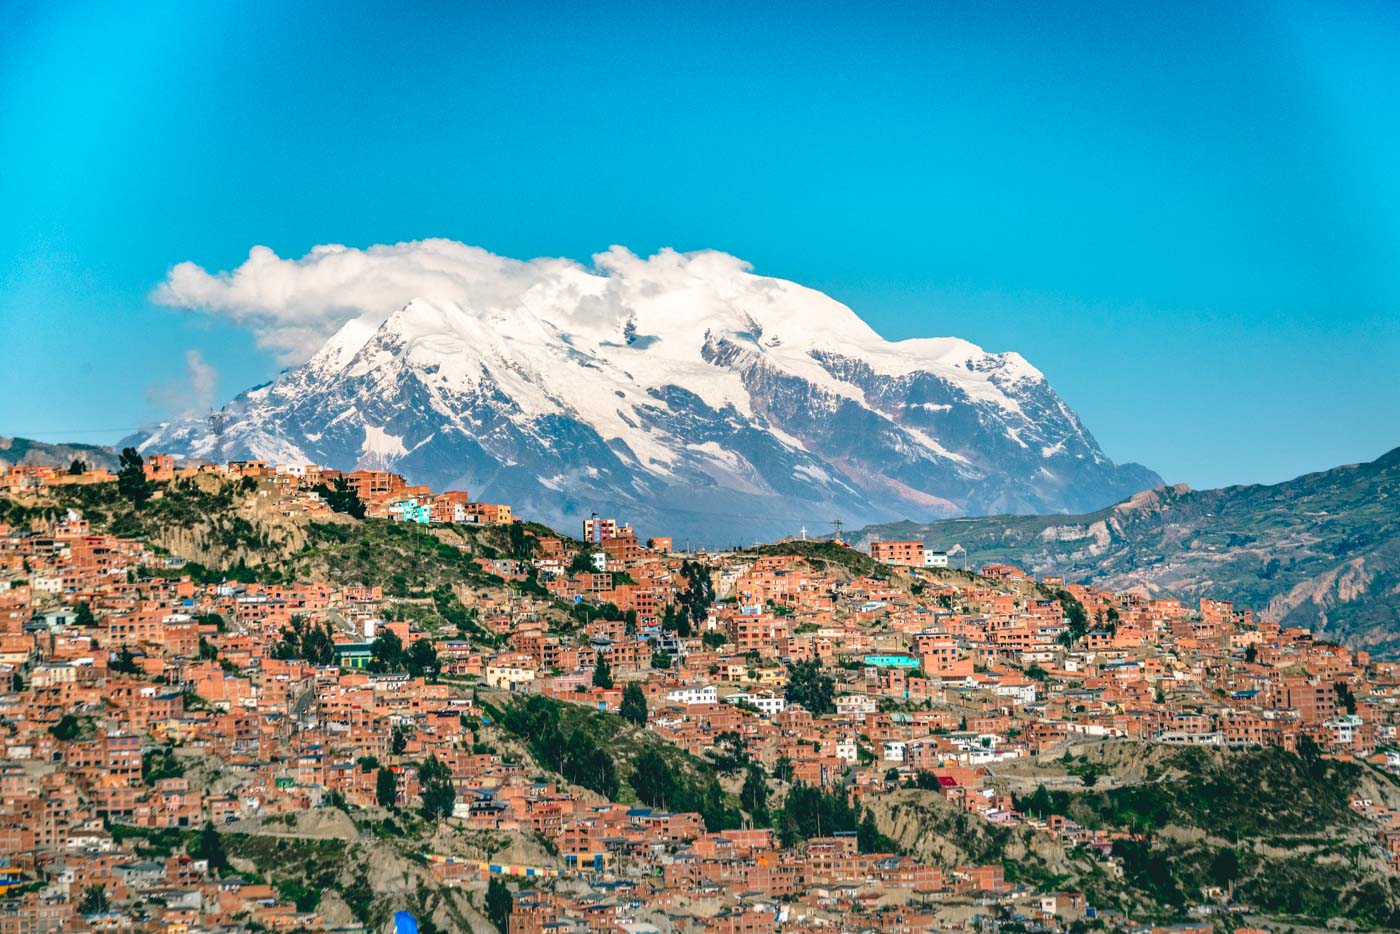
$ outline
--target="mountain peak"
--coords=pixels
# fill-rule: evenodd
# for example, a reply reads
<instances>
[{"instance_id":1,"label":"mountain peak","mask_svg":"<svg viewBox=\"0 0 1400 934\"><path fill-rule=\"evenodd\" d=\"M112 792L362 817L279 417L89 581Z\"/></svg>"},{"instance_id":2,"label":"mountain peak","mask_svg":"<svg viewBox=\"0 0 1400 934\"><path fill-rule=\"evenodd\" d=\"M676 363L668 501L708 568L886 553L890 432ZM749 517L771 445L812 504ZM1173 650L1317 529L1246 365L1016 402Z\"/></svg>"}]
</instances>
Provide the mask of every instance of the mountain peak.
<instances>
[{"instance_id":1,"label":"mountain peak","mask_svg":"<svg viewBox=\"0 0 1400 934\"><path fill-rule=\"evenodd\" d=\"M233 404L224 451L270 459L305 458L337 467L388 466L436 487L462 487L563 523L595 510L621 513L644 529L723 538L784 534L840 516L851 521L987 512L1091 510L1161 482L1150 470L1112 464L1040 373L1018 353L990 353L956 336L887 342L843 303L794 282L757 275L743 261L723 253L662 251L647 259L617 246L594 257L592 268L566 260L514 261L470 255L446 286L429 275L391 309L367 309L347 322L302 366ZM199 421L165 427L143 441L146 447L205 454L213 444ZM433 247L421 264L435 269L445 253Z\"/></svg>"}]
</instances>

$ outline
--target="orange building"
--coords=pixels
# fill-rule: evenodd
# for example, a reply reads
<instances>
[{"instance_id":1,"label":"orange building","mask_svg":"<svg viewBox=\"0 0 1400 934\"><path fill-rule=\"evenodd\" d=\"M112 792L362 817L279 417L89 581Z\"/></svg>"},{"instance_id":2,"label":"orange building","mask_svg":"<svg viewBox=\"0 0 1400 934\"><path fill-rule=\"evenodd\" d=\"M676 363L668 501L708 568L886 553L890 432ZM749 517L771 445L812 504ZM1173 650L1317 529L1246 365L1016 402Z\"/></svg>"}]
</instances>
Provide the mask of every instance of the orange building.
<instances>
[{"instance_id":1,"label":"orange building","mask_svg":"<svg viewBox=\"0 0 1400 934\"><path fill-rule=\"evenodd\" d=\"M871 556L876 560L890 565L912 567L923 566L925 545L922 541L873 541L871 545Z\"/></svg>"}]
</instances>

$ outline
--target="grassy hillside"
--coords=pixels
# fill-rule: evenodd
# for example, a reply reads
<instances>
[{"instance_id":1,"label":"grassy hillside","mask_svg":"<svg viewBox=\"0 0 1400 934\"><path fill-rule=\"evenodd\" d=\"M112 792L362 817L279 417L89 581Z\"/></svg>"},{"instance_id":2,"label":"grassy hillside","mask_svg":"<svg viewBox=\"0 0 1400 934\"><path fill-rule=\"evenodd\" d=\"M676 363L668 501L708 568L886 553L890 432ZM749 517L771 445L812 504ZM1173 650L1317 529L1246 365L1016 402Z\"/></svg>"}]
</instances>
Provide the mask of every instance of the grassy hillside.
<instances>
[{"instance_id":1,"label":"grassy hillside","mask_svg":"<svg viewBox=\"0 0 1400 934\"><path fill-rule=\"evenodd\" d=\"M1390 874L1380 855L1376 827L1347 806L1355 793L1394 801L1396 790L1390 779L1356 764L1309 760L1274 748L1242 752L1213 752L1202 749L1173 750L1145 781L1105 789L1052 795L1056 808L1084 825L1146 832L1150 841L1117 849L1124 858L1125 875L1135 889L1176 910L1190 903L1204 886L1232 886L1236 899L1269 916L1322 924L1335 918L1385 930L1400 927L1400 881Z\"/></svg>"},{"instance_id":2,"label":"grassy hillside","mask_svg":"<svg viewBox=\"0 0 1400 934\"><path fill-rule=\"evenodd\" d=\"M536 762L570 782L621 802L643 802L672 811L700 811L711 831L741 827L743 819L733 795L725 793L715 766L662 739L655 733L635 727L618 715L535 695L504 698L502 707L486 706L493 721L507 733L522 741ZM664 766L658 768L660 784L643 785L638 777L639 767L648 757L658 757ZM649 789L655 793L654 800L647 800Z\"/></svg>"},{"instance_id":3,"label":"grassy hillside","mask_svg":"<svg viewBox=\"0 0 1400 934\"><path fill-rule=\"evenodd\" d=\"M1259 609L1290 624L1304 625L1380 652L1400 652L1400 448L1370 463L1340 467L1271 486L1254 485L1203 491L1172 487L1145 492L1113 507L1080 516L1007 516L874 526L860 532L861 540L919 538L937 549L966 548L971 567L992 562L1012 562L1033 571L1118 589L1134 588L1191 599L1209 595Z\"/></svg>"},{"instance_id":4,"label":"grassy hillside","mask_svg":"<svg viewBox=\"0 0 1400 934\"><path fill-rule=\"evenodd\" d=\"M206 564L211 570L223 570L239 564L292 576L309 574L332 565L338 578L359 581L399 572L411 575L419 585L432 586L442 574L481 573L456 546L464 544L472 557L510 557L513 547L509 527L443 524L425 527L376 519L356 520L340 514L313 516L287 512L286 506L265 482L208 476L154 484L155 495L137 508L112 483L53 487L40 496L0 494L0 521L16 523L62 516L69 509L80 512L96 530L147 540L161 550ZM540 525L528 522L522 526L527 535L569 538Z\"/></svg>"},{"instance_id":5,"label":"grassy hillside","mask_svg":"<svg viewBox=\"0 0 1400 934\"><path fill-rule=\"evenodd\" d=\"M993 784L1015 795L1020 811L1044 817L1060 813L1084 827L1121 833L1113 848L1124 877L1091 850L1070 846L1028 826L996 827L969 816L931 791L903 790L874 803L881 828L909 851L947 866L972 861L1002 861L1009 879L1023 880L1044 890L1083 890L1093 905L1163 922L1187 921L1190 907L1209 900L1208 890L1219 887L1276 930L1288 925L1325 927L1344 919L1362 930L1393 930L1400 926L1400 882L1390 872L1379 848L1378 827L1347 806L1354 793L1396 806L1400 793L1393 779L1362 766L1301 758L1277 749L1230 751L1167 747L1117 741L1078 746L1072 755L993 766ZM1083 775L1095 775L1095 787L1085 787Z\"/></svg>"},{"instance_id":6,"label":"grassy hillside","mask_svg":"<svg viewBox=\"0 0 1400 934\"><path fill-rule=\"evenodd\" d=\"M505 526L441 525L426 527L380 519L357 520L341 515L311 517L287 511L265 483L209 477L158 484L158 494L138 508L119 494L115 484L56 487L43 496L0 496L0 522L19 524L78 510L96 530L146 540L158 552L187 559L180 567L147 569L155 575L188 575L203 583L231 578L247 582L280 583L301 580L327 580L343 584L382 586L386 595L404 601L397 606L433 630L446 626L490 644L496 639L475 625L475 612L462 604L469 591L500 597L508 588L548 597L534 581L508 583L480 567L475 559L509 557L529 547L530 536L558 536L543 526L525 524L514 538ZM558 605L548 611L562 621L568 610Z\"/></svg>"},{"instance_id":7,"label":"grassy hillside","mask_svg":"<svg viewBox=\"0 0 1400 934\"><path fill-rule=\"evenodd\" d=\"M771 544L739 549L740 553L751 554L758 556L790 556L801 557L817 568L839 568L852 575L865 576L888 576L888 570L864 553L830 541L814 540L789 540Z\"/></svg>"}]
</instances>

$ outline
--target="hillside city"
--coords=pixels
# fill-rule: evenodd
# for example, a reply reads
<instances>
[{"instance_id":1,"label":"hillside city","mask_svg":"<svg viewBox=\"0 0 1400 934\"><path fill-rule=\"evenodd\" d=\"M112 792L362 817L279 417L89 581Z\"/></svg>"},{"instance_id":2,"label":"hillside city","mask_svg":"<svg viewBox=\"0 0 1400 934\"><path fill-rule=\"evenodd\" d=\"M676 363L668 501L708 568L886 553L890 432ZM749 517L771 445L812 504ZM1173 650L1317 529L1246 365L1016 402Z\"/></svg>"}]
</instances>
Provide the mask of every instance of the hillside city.
<instances>
[{"instance_id":1,"label":"hillside city","mask_svg":"<svg viewBox=\"0 0 1400 934\"><path fill-rule=\"evenodd\" d=\"M1267 621L1255 608L1116 593L999 564L967 569L918 541L875 541L866 554L836 541L793 540L723 553L680 553L669 537L640 538L622 517L593 516L565 535L459 491L433 491L390 472L244 461L210 464L126 452L121 470L14 466L0 474L0 789L0 931L381 931L397 910L413 911L422 930L497 929L515 934L590 932L1083 931L1199 932L1307 929L1329 910L1263 881L1280 855L1217 828L1180 833L1186 794L1270 795L1273 833L1326 818L1360 831L1346 843L1370 881L1348 888L1388 926L1379 892L1400 877L1399 665ZM1138 794L1149 777L1177 791ZM1211 820L1235 819L1227 802Z\"/></svg>"}]
</instances>

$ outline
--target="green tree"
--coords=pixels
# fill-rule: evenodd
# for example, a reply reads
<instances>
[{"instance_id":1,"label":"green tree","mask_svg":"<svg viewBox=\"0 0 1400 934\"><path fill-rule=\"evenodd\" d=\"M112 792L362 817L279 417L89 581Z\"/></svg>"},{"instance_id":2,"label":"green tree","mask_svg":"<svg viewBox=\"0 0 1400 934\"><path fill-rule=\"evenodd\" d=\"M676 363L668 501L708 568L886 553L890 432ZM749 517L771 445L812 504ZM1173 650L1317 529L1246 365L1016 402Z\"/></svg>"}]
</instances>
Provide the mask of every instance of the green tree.
<instances>
[{"instance_id":1,"label":"green tree","mask_svg":"<svg viewBox=\"0 0 1400 934\"><path fill-rule=\"evenodd\" d=\"M1021 806L1021 811L1043 818L1053 813L1053 803L1049 792L1043 784L1039 784L1034 792Z\"/></svg>"},{"instance_id":2,"label":"green tree","mask_svg":"<svg viewBox=\"0 0 1400 934\"><path fill-rule=\"evenodd\" d=\"M710 650L717 650L727 642L727 638L724 633L717 630L711 630L704 633L702 637L702 643Z\"/></svg>"},{"instance_id":3,"label":"green tree","mask_svg":"<svg viewBox=\"0 0 1400 934\"><path fill-rule=\"evenodd\" d=\"M139 507L150 498L151 492L150 485L145 476L143 459L135 448L127 447L120 453L118 477L118 493Z\"/></svg>"},{"instance_id":4,"label":"green tree","mask_svg":"<svg viewBox=\"0 0 1400 934\"><path fill-rule=\"evenodd\" d=\"M605 654L599 651L592 677L592 683L595 688L610 689L615 685L613 679L610 667Z\"/></svg>"},{"instance_id":5,"label":"green tree","mask_svg":"<svg viewBox=\"0 0 1400 934\"><path fill-rule=\"evenodd\" d=\"M790 788L783 802L783 811L792 821L785 821L781 816L778 825L780 835L784 834L784 828L794 829L799 839L806 839L846 831L858 831L858 818L844 791L827 792L798 781Z\"/></svg>"},{"instance_id":6,"label":"green tree","mask_svg":"<svg viewBox=\"0 0 1400 934\"><path fill-rule=\"evenodd\" d=\"M126 674L138 674L141 670L134 655L129 647L123 646L113 660L109 662L109 671Z\"/></svg>"},{"instance_id":7,"label":"green tree","mask_svg":"<svg viewBox=\"0 0 1400 934\"><path fill-rule=\"evenodd\" d=\"M858 847L861 853L886 853L894 851L896 847L893 841L879 831L872 811L866 809L857 829Z\"/></svg>"},{"instance_id":8,"label":"green tree","mask_svg":"<svg viewBox=\"0 0 1400 934\"><path fill-rule=\"evenodd\" d=\"M577 729L567 735L563 743L563 752L559 759L558 771L567 779L611 798L615 796L618 788L615 766L611 756L592 736L582 729Z\"/></svg>"},{"instance_id":9,"label":"green tree","mask_svg":"<svg viewBox=\"0 0 1400 934\"><path fill-rule=\"evenodd\" d=\"M434 820L451 816L455 802L455 790L450 769L432 754L419 768L420 795L422 802L420 812L425 819Z\"/></svg>"},{"instance_id":10,"label":"green tree","mask_svg":"<svg viewBox=\"0 0 1400 934\"><path fill-rule=\"evenodd\" d=\"M1106 627L1110 633L1116 633L1121 617L1119 611L1113 607L1109 607L1105 613L1104 618Z\"/></svg>"},{"instance_id":11,"label":"green tree","mask_svg":"<svg viewBox=\"0 0 1400 934\"><path fill-rule=\"evenodd\" d=\"M1297 754L1306 770L1316 779L1322 778L1325 774L1327 769L1326 764L1322 757L1322 750L1318 743L1310 736L1304 735L1298 738L1296 748Z\"/></svg>"},{"instance_id":12,"label":"green tree","mask_svg":"<svg viewBox=\"0 0 1400 934\"><path fill-rule=\"evenodd\" d=\"M794 774L794 766L792 760L786 756L780 756L775 763L774 768L774 777L780 781L787 783L791 782Z\"/></svg>"},{"instance_id":13,"label":"green tree","mask_svg":"<svg viewBox=\"0 0 1400 934\"><path fill-rule=\"evenodd\" d=\"M647 749L638 756L634 763L633 773L629 781L641 801L651 806L661 808L667 807L675 790L675 779L665 758L656 749Z\"/></svg>"},{"instance_id":14,"label":"green tree","mask_svg":"<svg viewBox=\"0 0 1400 934\"><path fill-rule=\"evenodd\" d=\"M570 782L582 785L609 798L615 798L618 791L618 779L611 755L600 746L583 723L567 727L561 724L560 706L537 696L518 700L507 707L503 713L502 722L506 729L527 741L530 751L542 766L558 773Z\"/></svg>"},{"instance_id":15,"label":"green tree","mask_svg":"<svg viewBox=\"0 0 1400 934\"><path fill-rule=\"evenodd\" d=\"M710 755L718 770L725 773L735 772L745 767L749 761L747 741L739 732L727 729L715 735L713 742L713 751Z\"/></svg>"},{"instance_id":16,"label":"green tree","mask_svg":"<svg viewBox=\"0 0 1400 934\"><path fill-rule=\"evenodd\" d=\"M663 651L657 651L653 653L651 660L651 667L656 670L668 670L672 667L673 657L669 652Z\"/></svg>"},{"instance_id":17,"label":"green tree","mask_svg":"<svg viewBox=\"0 0 1400 934\"><path fill-rule=\"evenodd\" d=\"M1344 681L1338 681L1334 683L1334 692L1337 696L1338 701L1343 707L1348 715L1355 715L1357 707L1357 700L1349 685Z\"/></svg>"},{"instance_id":18,"label":"green tree","mask_svg":"<svg viewBox=\"0 0 1400 934\"><path fill-rule=\"evenodd\" d=\"M648 709L645 694L640 684L634 681L627 684L623 692L620 710L621 716L638 727L645 727L648 717Z\"/></svg>"},{"instance_id":19,"label":"green tree","mask_svg":"<svg viewBox=\"0 0 1400 934\"><path fill-rule=\"evenodd\" d=\"M398 783L396 774L389 768L381 767L378 771L376 778L376 799L380 806L391 809L396 806L398 795Z\"/></svg>"},{"instance_id":20,"label":"green tree","mask_svg":"<svg viewBox=\"0 0 1400 934\"><path fill-rule=\"evenodd\" d=\"M386 628L381 631L372 644L373 659L370 666L373 670L381 672L401 672L407 669L407 656L401 639L393 630Z\"/></svg>"},{"instance_id":21,"label":"green tree","mask_svg":"<svg viewBox=\"0 0 1400 934\"><path fill-rule=\"evenodd\" d=\"M767 806L769 794L768 782L761 764L750 762L745 771L745 779L740 792L740 805L755 818L755 823L759 823L762 815L762 824L767 822Z\"/></svg>"},{"instance_id":22,"label":"green tree","mask_svg":"<svg viewBox=\"0 0 1400 934\"><path fill-rule=\"evenodd\" d=\"M273 657L286 660L299 660L322 667L333 665L335 660L334 634L329 622L315 623L300 615L294 615L289 626L282 628L280 641L273 646Z\"/></svg>"},{"instance_id":23,"label":"green tree","mask_svg":"<svg viewBox=\"0 0 1400 934\"><path fill-rule=\"evenodd\" d=\"M72 714L66 713L61 716L59 720L49 731L56 739L66 742L76 740L82 732L82 725L80 720Z\"/></svg>"},{"instance_id":24,"label":"green tree","mask_svg":"<svg viewBox=\"0 0 1400 934\"><path fill-rule=\"evenodd\" d=\"M1081 602L1066 590L1060 590L1055 594L1062 606L1064 613L1064 617L1068 627L1067 631L1061 635L1061 641L1070 646L1082 639L1088 631L1088 619L1087 612Z\"/></svg>"},{"instance_id":25,"label":"green tree","mask_svg":"<svg viewBox=\"0 0 1400 934\"><path fill-rule=\"evenodd\" d=\"M1174 908L1184 907L1187 899L1173 872L1173 861L1164 857L1160 851L1154 851L1150 844L1135 840L1121 840L1114 843L1114 855L1122 859L1124 883L1153 900Z\"/></svg>"},{"instance_id":26,"label":"green tree","mask_svg":"<svg viewBox=\"0 0 1400 934\"><path fill-rule=\"evenodd\" d=\"M486 912L489 920L504 934L509 931L509 920L513 910L513 897L508 887L498 878L492 877L489 882L486 897Z\"/></svg>"},{"instance_id":27,"label":"green tree","mask_svg":"<svg viewBox=\"0 0 1400 934\"><path fill-rule=\"evenodd\" d=\"M510 556L518 560L527 560L532 557L535 546L535 538L527 533L522 522L512 522L508 530L509 548Z\"/></svg>"},{"instance_id":28,"label":"green tree","mask_svg":"<svg viewBox=\"0 0 1400 934\"><path fill-rule=\"evenodd\" d=\"M349 515L357 519L364 519L366 512L364 503L350 487L348 482L343 476L336 478L332 486L321 484L314 488L313 492L317 493L330 509L338 513Z\"/></svg>"},{"instance_id":29,"label":"green tree","mask_svg":"<svg viewBox=\"0 0 1400 934\"><path fill-rule=\"evenodd\" d=\"M67 473L74 476L85 474L86 470L86 463L80 459L74 459L70 464Z\"/></svg>"},{"instance_id":30,"label":"green tree","mask_svg":"<svg viewBox=\"0 0 1400 934\"><path fill-rule=\"evenodd\" d=\"M405 660L405 667L410 674L416 677L430 677L436 674L440 666L439 658L433 642L426 638L422 638L412 644L408 651Z\"/></svg>"},{"instance_id":31,"label":"green tree","mask_svg":"<svg viewBox=\"0 0 1400 934\"><path fill-rule=\"evenodd\" d=\"M780 845L784 848L791 848L797 846L804 839L796 818L791 811L784 807L779 813L777 824L777 834Z\"/></svg>"},{"instance_id":32,"label":"green tree","mask_svg":"<svg viewBox=\"0 0 1400 934\"><path fill-rule=\"evenodd\" d=\"M689 619L696 624L702 624L707 617L708 610L714 601L714 591L710 570L696 561L682 561L680 575L687 583L687 587L679 596L679 600L686 611ZM678 631L682 636L688 633L680 632L678 624Z\"/></svg>"},{"instance_id":33,"label":"green tree","mask_svg":"<svg viewBox=\"0 0 1400 934\"><path fill-rule=\"evenodd\" d=\"M222 839L211 823L206 822L196 838L194 849L191 855L193 859L206 861L211 872L221 873L229 867L227 855Z\"/></svg>"},{"instance_id":34,"label":"green tree","mask_svg":"<svg viewBox=\"0 0 1400 934\"><path fill-rule=\"evenodd\" d=\"M597 568L594 559L594 554L602 554L602 551L595 550L582 550L575 554L568 568L570 574L584 574L596 572Z\"/></svg>"},{"instance_id":35,"label":"green tree","mask_svg":"<svg viewBox=\"0 0 1400 934\"><path fill-rule=\"evenodd\" d=\"M786 691L786 697L789 702L801 704L807 711L814 715L820 715L834 711L834 680L824 672L820 660L814 658L797 662L789 666L789 681Z\"/></svg>"},{"instance_id":36,"label":"green tree","mask_svg":"<svg viewBox=\"0 0 1400 934\"><path fill-rule=\"evenodd\" d=\"M217 613L205 613L196 616L196 622L202 625L211 625L215 627L219 633L224 633L228 631L227 623L221 615Z\"/></svg>"},{"instance_id":37,"label":"green tree","mask_svg":"<svg viewBox=\"0 0 1400 934\"><path fill-rule=\"evenodd\" d=\"M93 884L84 889L82 897L77 906L78 913L85 916L100 914L107 911L110 903L104 886L99 884Z\"/></svg>"},{"instance_id":38,"label":"green tree","mask_svg":"<svg viewBox=\"0 0 1400 934\"><path fill-rule=\"evenodd\" d=\"M177 778L184 775L184 766L174 754L173 747L158 747L142 753L142 783L153 787L158 781L168 778Z\"/></svg>"},{"instance_id":39,"label":"green tree","mask_svg":"<svg viewBox=\"0 0 1400 934\"><path fill-rule=\"evenodd\" d=\"M394 755L401 755L406 749L408 737L408 732L401 727L395 726L391 732L391 753Z\"/></svg>"},{"instance_id":40,"label":"green tree","mask_svg":"<svg viewBox=\"0 0 1400 934\"><path fill-rule=\"evenodd\" d=\"M1228 889L1238 878L1240 873L1240 862L1236 851L1231 848L1223 848L1218 850L1212 859L1208 872L1211 879L1219 887Z\"/></svg>"},{"instance_id":41,"label":"green tree","mask_svg":"<svg viewBox=\"0 0 1400 934\"><path fill-rule=\"evenodd\" d=\"M88 603L86 602L78 602L75 607L74 625L78 627L87 628L92 627L96 625L96 619Z\"/></svg>"},{"instance_id":42,"label":"green tree","mask_svg":"<svg viewBox=\"0 0 1400 934\"><path fill-rule=\"evenodd\" d=\"M707 831L713 833L741 826L740 815L725 807L723 790L715 776L711 776L704 789L700 810L701 815Z\"/></svg>"}]
</instances>

